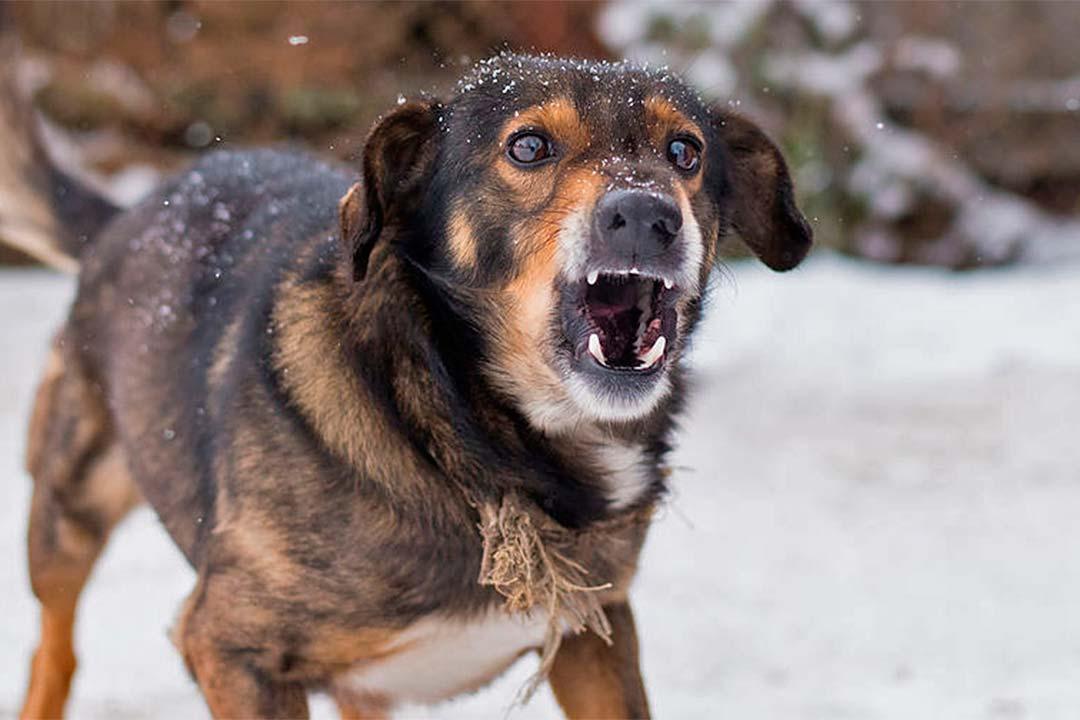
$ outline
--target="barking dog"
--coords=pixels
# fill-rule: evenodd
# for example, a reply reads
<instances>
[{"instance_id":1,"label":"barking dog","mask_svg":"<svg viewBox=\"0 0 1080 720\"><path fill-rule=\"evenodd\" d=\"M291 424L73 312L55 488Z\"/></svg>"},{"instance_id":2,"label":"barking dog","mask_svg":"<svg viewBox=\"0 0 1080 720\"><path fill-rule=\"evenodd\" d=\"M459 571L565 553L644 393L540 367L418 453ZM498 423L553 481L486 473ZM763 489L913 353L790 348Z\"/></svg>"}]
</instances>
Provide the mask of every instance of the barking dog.
<instances>
[{"instance_id":1,"label":"barking dog","mask_svg":"<svg viewBox=\"0 0 1080 720\"><path fill-rule=\"evenodd\" d=\"M474 67L447 100L425 99L400 105L373 128L357 170L289 152L261 150L210 154L132 209L121 213L45 162L18 111L8 111L0 133L22 132L26 158L0 167L0 185L34 189L49 202L8 207L0 221L25 228L23 246L79 267L78 292L41 383L30 426L27 463L35 481L29 533L30 574L41 608L41 636L23 712L28 718L61 714L74 667L71 633L79 593L113 526L142 498L150 503L199 576L175 626L173 639L216 717L304 717L308 690L330 691L346 717L382 716L400 702L435 702L481 687L529 650L542 651L541 672L569 717L645 717L648 711L627 591L653 508L665 491L662 463L685 388L680 359L696 323L720 241L734 230L770 268L787 271L808 252L812 232L793 202L791 181L779 151L753 123L703 100L666 70L504 54ZM18 224L20 211L43 222Z\"/></svg>"}]
</instances>

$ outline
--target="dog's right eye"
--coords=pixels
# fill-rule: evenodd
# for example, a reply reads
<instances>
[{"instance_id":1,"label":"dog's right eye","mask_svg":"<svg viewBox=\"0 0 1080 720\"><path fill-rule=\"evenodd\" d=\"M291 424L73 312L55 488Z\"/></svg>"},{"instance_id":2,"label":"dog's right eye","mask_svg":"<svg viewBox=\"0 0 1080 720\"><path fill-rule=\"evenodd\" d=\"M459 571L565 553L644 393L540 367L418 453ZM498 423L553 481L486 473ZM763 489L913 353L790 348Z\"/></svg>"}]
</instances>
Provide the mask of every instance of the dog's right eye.
<instances>
[{"instance_id":1,"label":"dog's right eye","mask_svg":"<svg viewBox=\"0 0 1080 720\"><path fill-rule=\"evenodd\" d=\"M512 137L508 143L507 154L511 160L520 165L530 165L539 163L554 156L551 142L544 136L535 132L525 132Z\"/></svg>"}]
</instances>

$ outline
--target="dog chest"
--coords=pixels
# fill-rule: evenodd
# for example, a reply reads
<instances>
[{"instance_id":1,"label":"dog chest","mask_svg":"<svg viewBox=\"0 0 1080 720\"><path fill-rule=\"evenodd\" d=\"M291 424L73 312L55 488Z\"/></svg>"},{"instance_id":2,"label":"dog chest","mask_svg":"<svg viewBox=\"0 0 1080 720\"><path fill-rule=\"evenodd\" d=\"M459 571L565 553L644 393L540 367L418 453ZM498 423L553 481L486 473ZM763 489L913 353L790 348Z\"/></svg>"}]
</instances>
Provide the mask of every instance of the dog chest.
<instances>
[{"instance_id":1,"label":"dog chest","mask_svg":"<svg viewBox=\"0 0 1080 720\"><path fill-rule=\"evenodd\" d=\"M403 703L433 703L479 688L507 669L521 654L542 644L547 626L546 618L538 613L530 617L512 616L495 609L482 617L466 621L442 618L426 618L409 627L397 638L388 652L375 659L359 662L333 681L342 690L363 697L376 697L392 705Z\"/></svg>"},{"instance_id":2,"label":"dog chest","mask_svg":"<svg viewBox=\"0 0 1080 720\"><path fill-rule=\"evenodd\" d=\"M594 452L604 471L604 483L607 496L613 510L622 510L636 502L650 487L652 479L646 458L639 445L612 442L597 445Z\"/></svg>"}]
</instances>

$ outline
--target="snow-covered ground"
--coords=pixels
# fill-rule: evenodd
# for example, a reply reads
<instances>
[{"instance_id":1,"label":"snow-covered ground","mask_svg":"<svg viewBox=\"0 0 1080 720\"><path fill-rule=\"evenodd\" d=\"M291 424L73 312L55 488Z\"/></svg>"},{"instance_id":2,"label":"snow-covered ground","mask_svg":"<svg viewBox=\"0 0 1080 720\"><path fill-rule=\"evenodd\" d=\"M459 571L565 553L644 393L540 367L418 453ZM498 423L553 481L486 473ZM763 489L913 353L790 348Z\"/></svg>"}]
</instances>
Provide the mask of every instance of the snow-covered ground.
<instances>
[{"instance_id":1,"label":"snow-covered ground","mask_svg":"<svg viewBox=\"0 0 1080 720\"><path fill-rule=\"evenodd\" d=\"M738 262L723 277L696 349L699 382L675 459L674 495L651 535L635 590L645 674L657 718L1074 718L1080 710L1080 282L1080 266L968 273L873 267L823 254L786 277ZM79 718L205 717L205 709L164 634L193 577L148 511L140 510L118 531L85 596L78 633L81 662L70 713ZM23 540L30 481L21 468L25 419L50 331L64 313L71 281L42 271L0 271L0 555L0 717L17 713L35 631L35 610L25 577ZM533 665L530 659L480 694L432 710L410 709L401 716L443 718L501 717ZM546 690L513 718L553 718L555 705ZM314 712L327 718L332 707L322 699Z\"/></svg>"}]
</instances>

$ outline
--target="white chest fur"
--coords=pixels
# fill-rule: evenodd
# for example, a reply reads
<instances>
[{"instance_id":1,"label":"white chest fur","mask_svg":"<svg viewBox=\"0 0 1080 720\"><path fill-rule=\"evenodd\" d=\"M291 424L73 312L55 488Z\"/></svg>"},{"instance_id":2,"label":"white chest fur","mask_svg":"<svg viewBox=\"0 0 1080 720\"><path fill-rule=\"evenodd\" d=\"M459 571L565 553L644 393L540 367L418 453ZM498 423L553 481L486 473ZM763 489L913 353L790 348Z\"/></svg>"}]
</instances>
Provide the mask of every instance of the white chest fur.
<instances>
[{"instance_id":1,"label":"white chest fur","mask_svg":"<svg viewBox=\"0 0 1080 720\"><path fill-rule=\"evenodd\" d=\"M408 702L426 704L437 702L479 688L507 669L522 653L542 644L547 624L546 619L539 613L528 619L509 616L497 610L488 615L466 622L436 618L426 618L409 627L395 640L393 648L385 657L357 665L335 679L335 683L358 695L378 697L392 705Z\"/></svg>"},{"instance_id":2,"label":"white chest fur","mask_svg":"<svg viewBox=\"0 0 1080 720\"><path fill-rule=\"evenodd\" d=\"M641 446L610 441L596 445L595 451L596 456L605 472L605 487L612 509L619 510L628 507L644 493L651 483L651 478Z\"/></svg>"}]
</instances>

